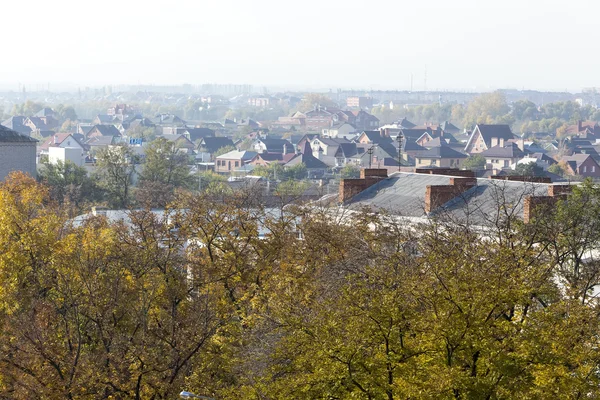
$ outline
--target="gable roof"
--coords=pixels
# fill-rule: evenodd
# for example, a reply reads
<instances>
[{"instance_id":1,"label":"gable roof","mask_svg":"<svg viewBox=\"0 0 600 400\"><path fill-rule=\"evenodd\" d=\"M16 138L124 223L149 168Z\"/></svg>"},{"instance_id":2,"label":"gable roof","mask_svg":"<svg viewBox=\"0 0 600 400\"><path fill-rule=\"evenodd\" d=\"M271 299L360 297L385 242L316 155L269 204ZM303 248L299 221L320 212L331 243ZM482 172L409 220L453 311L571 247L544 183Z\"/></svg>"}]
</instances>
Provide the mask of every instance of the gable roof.
<instances>
[{"instance_id":1,"label":"gable roof","mask_svg":"<svg viewBox=\"0 0 600 400\"><path fill-rule=\"evenodd\" d=\"M313 156L311 146L309 141L306 141L303 149L302 153L285 164L287 166L292 166L304 163L307 169L326 169L328 168L327 164Z\"/></svg>"},{"instance_id":2,"label":"gable roof","mask_svg":"<svg viewBox=\"0 0 600 400\"><path fill-rule=\"evenodd\" d=\"M190 139L190 140L195 141L202 138L206 137L210 137L214 136L215 132L214 130L207 128L185 128L189 135Z\"/></svg>"},{"instance_id":3,"label":"gable roof","mask_svg":"<svg viewBox=\"0 0 600 400\"><path fill-rule=\"evenodd\" d=\"M87 134L89 135L92 131L96 130L103 136L121 136L121 134L119 130L113 125L104 125L98 124L93 127Z\"/></svg>"},{"instance_id":4,"label":"gable roof","mask_svg":"<svg viewBox=\"0 0 600 400\"><path fill-rule=\"evenodd\" d=\"M488 149L482 152L481 155L485 157L513 158L519 158L523 157L528 153L521 150L516 143L510 143L504 146L495 146Z\"/></svg>"},{"instance_id":5,"label":"gable roof","mask_svg":"<svg viewBox=\"0 0 600 400\"><path fill-rule=\"evenodd\" d=\"M446 145L443 145L438 147L434 147L430 149L416 153L415 157L424 158L433 158L437 159L448 158L466 158L469 156L456 150Z\"/></svg>"},{"instance_id":6,"label":"gable roof","mask_svg":"<svg viewBox=\"0 0 600 400\"><path fill-rule=\"evenodd\" d=\"M42 144L38 146L38 150L47 150L51 147L57 146L61 144L70 136L80 147L85 148L85 145L82 143L75 137L70 133L55 133L44 140Z\"/></svg>"},{"instance_id":7,"label":"gable roof","mask_svg":"<svg viewBox=\"0 0 600 400\"><path fill-rule=\"evenodd\" d=\"M401 121L397 122L397 125L402 128L409 129L411 129L415 127L417 125L409 121L408 121L406 117L404 117Z\"/></svg>"},{"instance_id":8,"label":"gable roof","mask_svg":"<svg viewBox=\"0 0 600 400\"><path fill-rule=\"evenodd\" d=\"M442 125L442 130L446 132L460 132L460 129L450 122L449 121L445 121Z\"/></svg>"},{"instance_id":9,"label":"gable roof","mask_svg":"<svg viewBox=\"0 0 600 400\"><path fill-rule=\"evenodd\" d=\"M5 143L24 142L35 143L39 141L35 139L4 126L0 125L0 143Z\"/></svg>"},{"instance_id":10,"label":"gable roof","mask_svg":"<svg viewBox=\"0 0 600 400\"><path fill-rule=\"evenodd\" d=\"M115 117L111 115L105 114L98 114L96 117L96 119L102 123L110 123L114 121Z\"/></svg>"},{"instance_id":11,"label":"gable roof","mask_svg":"<svg viewBox=\"0 0 600 400\"><path fill-rule=\"evenodd\" d=\"M30 127L24 125L26 118L25 116L13 116L4 121L0 124L10 129L21 133L28 134L32 131Z\"/></svg>"},{"instance_id":12,"label":"gable roof","mask_svg":"<svg viewBox=\"0 0 600 400\"><path fill-rule=\"evenodd\" d=\"M573 154L575 155L568 156L564 156L561 160L565 161L570 164L575 162L576 168L578 168L585 162L590 158L595 162L596 162L591 155L587 154Z\"/></svg>"},{"instance_id":13,"label":"gable roof","mask_svg":"<svg viewBox=\"0 0 600 400\"><path fill-rule=\"evenodd\" d=\"M294 147L288 140L284 139L267 138L265 139L259 139L256 141L263 143L266 148L268 153L281 153L285 150L283 149L287 147L287 151L293 151Z\"/></svg>"},{"instance_id":14,"label":"gable roof","mask_svg":"<svg viewBox=\"0 0 600 400\"><path fill-rule=\"evenodd\" d=\"M202 138L199 144L199 148L204 148L207 152L212 154L221 148L228 146L234 146L233 142L230 138L226 137L215 137L209 136L211 137L206 137Z\"/></svg>"},{"instance_id":15,"label":"gable roof","mask_svg":"<svg viewBox=\"0 0 600 400\"><path fill-rule=\"evenodd\" d=\"M256 152L248 151L242 151L234 150L219 156L215 158L220 159L232 159L244 161L249 161L253 159L257 154Z\"/></svg>"},{"instance_id":16,"label":"gable roof","mask_svg":"<svg viewBox=\"0 0 600 400\"><path fill-rule=\"evenodd\" d=\"M32 116L37 117L46 117L50 116L54 117L56 114L54 110L48 107L44 107L39 111Z\"/></svg>"},{"instance_id":17,"label":"gable roof","mask_svg":"<svg viewBox=\"0 0 600 400\"><path fill-rule=\"evenodd\" d=\"M506 141L513 139L515 136L510 129L509 125L504 124L488 125L482 124L478 124L475 129L478 129L482 136L487 146L487 147L491 147L491 142L492 138L504 139Z\"/></svg>"},{"instance_id":18,"label":"gable roof","mask_svg":"<svg viewBox=\"0 0 600 400\"><path fill-rule=\"evenodd\" d=\"M183 134L162 134L164 135L160 135L156 138L161 138L161 137L171 142L184 141L184 145L188 145L184 147L188 147L193 148L196 146Z\"/></svg>"},{"instance_id":19,"label":"gable roof","mask_svg":"<svg viewBox=\"0 0 600 400\"><path fill-rule=\"evenodd\" d=\"M107 146L113 144L114 141L117 136L108 136L104 135L102 136L96 136L91 138L86 141L87 146Z\"/></svg>"}]
</instances>

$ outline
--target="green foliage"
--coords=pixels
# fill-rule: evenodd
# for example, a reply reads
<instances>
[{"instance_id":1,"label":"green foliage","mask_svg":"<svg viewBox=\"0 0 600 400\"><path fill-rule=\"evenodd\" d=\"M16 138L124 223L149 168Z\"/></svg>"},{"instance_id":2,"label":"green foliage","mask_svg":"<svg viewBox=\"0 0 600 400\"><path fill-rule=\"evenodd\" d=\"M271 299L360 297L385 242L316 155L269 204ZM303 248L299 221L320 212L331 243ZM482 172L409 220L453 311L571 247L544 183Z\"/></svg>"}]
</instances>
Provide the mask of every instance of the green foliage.
<instances>
[{"instance_id":1,"label":"green foliage","mask_svg":"<svg viewBox=\"0 0 600 400\"><path fill-rule=\"evenodd\" d=\"M228 152L236 150L237 149L233 146L229 145L227 146L225 146L218 149L213 155L215 158L221 155L228 153Z\"/></svg>"},{"instance_id":2,"label":"green foliage","mask_svg":"<svg viewBox=\"0 0 600 400\"><path fill-rule=\"evenodd\" d=\"M297 180L301 180L307 178L307 169L304 163L301 163L287 168L280 164L276 163L271 163L267 166L257 166L253 171L254 175L262 176L270 180L276 181Z\"/></svg>"},{"instance_id":3,"label":"green foliage","mask_svg":"<svg viewBox=\"0 0 600 400\"><path fill-rule=\"evenodd\" d=\"M522 176L532 176L530 177L539 176L543 176L544 172L542 167L538 166L536 162L531 162L529 163L523 163L517 164L514 171L511 172L515 175Z\"/></svg>"},{"instance_id":4,"label":"green foliage","mask_svg":"<svg viewBox=\"0 0 600 400\"><path fill-rule=\"evenodd\" d=\"M598 336L600 303L593 290L600 282L600 265L591 257L600 244L600 189L589 180L574 188L572 196L535 209L529 225L510 214L511 205L499 201L488 226L457 224L441 215L416 226L383 213L336 213L336 209L282 207L275 213L256 206L246 193L234 194L218 182L205 193L179 193L169 210L158 215L147 210L129 212L126 223L89 215L70 222L64 208L49 200L48 188L22 173L13 173L0 187L0 397L19 400L33 398L141 398L171 399L184 389L215 398L326 399L600 399L600 384ZM281 196L295 196L307 183L289 181L278 186Z\"/></svg>"},{"instance_id":5,"label":"green foliage","mask_svg":"<svg viewBox=\"0 0 600 400\"><path fill-rule=\"evenodd\" d=\"M50 198L61 204L67 202L80 207L87 203L92 203L102 198L102 193L95 180L89 178L85 168L78 166L70 161L65 162L59 161L55 164L46 163L42 164L38 172L38 179L49 188Z\"/></svg>"},{"instance_id":6,"label":"green foliage","mask_svg":"<svg viewBox=\"0 0 600 400\"><path fill-rule=\"evenodd\" d=\"M484 156L480 154L473 154L466 159L463 164L463 168L465 169L476 170L480 170L485 169L486 165L486 160Z\"/></svg>"},{"instance_id":7,"label":"green foliage","mask_svg":"<svg viewBox=\"0 0 600 400\"><path fill-rule=\"evenodd\" d=\"M104 148L100 150L96 155L97 163L97 177L99 186L105 190L108 204L112 207L117 208L125 208L129 206L131 201L131 191L133 184L133 179L136 172L136 165L139 161L138 157L129 146L121 145Z\"/></svg>"},{"instance_id":8,"label":"green foliage","mask_svg":"<svg viewBox=\"0 0 600 400\"><path fill-rule=\"evenodd\" d=\"M58 104L54 109L55 112L58 113L60 121L64 121L68 120L73 121L77 121L78 117L76 112L73 106L66 106L62 104Z\"/></svg>"},{"instance_id":9,"label":"green foliage","mask_svg":"<svg viewBox=\"0 0 600 400\"><path fill-rule=\"evenodd\" d=\"M467 105L463 119L463 126L470 128L479 123L489 124L498 123L506 123L508 118L507 114L509 113L510 109L505 96L502 92L497 91L495 92L481 95L477 97Z\"/></svg>"},{"instance_id":10,"label":"green foliage","mask_svg":"<svg viewBox=\"0 0 600 400\"><path fill-rule=\"evenodd\" d=\"M341 169L340 174L342 179L360 178L360 168L357 166L351 164L347 164Z\"/></svg>"},{"instance_id":11,"label":"green foliage","mask_svg":"<svg viewBox=\"0 0 600 400\"><path fill-rule=\"evenodd\" d=\"M190 173L188 164L189 156L179 148L176 144L164 138L158 138L145 147L145 158L140 179L141 183L148 182L153 182L174 187L189 187L194 180Z\"/></svg>"},{"instance_id":12,"label":"green foliage","mask_svg":"<svg viewBox=\"0 0 600 400\"><path fill-rule=\"evenodd\" d=\"M548 168L548 172L563 177L566 175L566 171L564 168L564 166L559 163L557 163L550 165Z\"/></svg>"},{"instance_id":13,"label":"green foliage","mask_svg":"<svg viewBox=\"0 0 600 400\"><path fill-rule=\"evenodd\" d=\"M29 117L33 115L43 109L44 105L40 103L29 100L28 99L25 103L19 104L14 105L11 111L11 115L21 115Z\"/></svg>"}]
</instances>

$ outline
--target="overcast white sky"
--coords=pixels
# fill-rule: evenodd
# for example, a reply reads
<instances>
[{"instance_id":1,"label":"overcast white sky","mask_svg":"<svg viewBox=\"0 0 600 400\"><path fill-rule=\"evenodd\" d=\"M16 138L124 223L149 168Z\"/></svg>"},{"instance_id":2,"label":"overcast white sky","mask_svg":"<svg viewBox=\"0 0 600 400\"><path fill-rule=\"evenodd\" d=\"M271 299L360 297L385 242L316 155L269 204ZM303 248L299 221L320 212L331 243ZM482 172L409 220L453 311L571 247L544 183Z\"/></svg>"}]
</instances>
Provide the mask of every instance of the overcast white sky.
<instances>
[{"instance_id":1,"label":"overcast white sky","mask_svg":"<svg viewBox=\"0 0 600 400\"><path fill-rule=\"evenodd\" d=\"M317 88L409 88L412 73L415 90L423 90L427 70L427 89L470 89L519 88L560 90L599 86L596 16L600 10L600 2L589 0L387 0L382 1L320 0L287 1L283 0L54 0L10 0L2 4L3 57L0 78L2 85L42 83L84 85L124 84L241 83Z\"/></svg>"}]
</instances>

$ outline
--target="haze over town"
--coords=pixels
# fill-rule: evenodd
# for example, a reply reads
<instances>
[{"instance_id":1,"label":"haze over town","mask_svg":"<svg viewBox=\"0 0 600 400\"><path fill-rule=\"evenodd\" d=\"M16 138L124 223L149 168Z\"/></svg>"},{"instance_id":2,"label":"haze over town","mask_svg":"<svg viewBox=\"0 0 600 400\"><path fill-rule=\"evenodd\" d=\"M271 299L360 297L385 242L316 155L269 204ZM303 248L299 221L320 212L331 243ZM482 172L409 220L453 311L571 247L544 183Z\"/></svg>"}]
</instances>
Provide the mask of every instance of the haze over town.
<instances>
[{"instance_id":1,"label":"haze over town","mask_svg":"<svg viewBox=\"0 0 600 400\"><path fill-rule=\"evenodd\" d=\"M574 91L597 85L597 56L589 46L597 34L594 24L582 23L582 16L597 14L600 4L584 0L565 2L536 0L524 1L510 0L499 2L471 0L382 1L374 2L331 0L323 1L309 0L294 4L273 0L244 1L234 0L215 2L184 0L157 4L139 0L105 0L101 5L74 0L52 2L25 0L2 5L5 16L28 16L25 24L22 18L12 17L3 20L4 52L12 61L3 65L0 80L3 89L18 90L18 83L30 86L49 84L56 89L123 84L170 84L233 83L287 89L319 90L332 88L377 89L411 89L411 75L413 89L485 91L502 88Z\"/></svg>"}]
</instances>

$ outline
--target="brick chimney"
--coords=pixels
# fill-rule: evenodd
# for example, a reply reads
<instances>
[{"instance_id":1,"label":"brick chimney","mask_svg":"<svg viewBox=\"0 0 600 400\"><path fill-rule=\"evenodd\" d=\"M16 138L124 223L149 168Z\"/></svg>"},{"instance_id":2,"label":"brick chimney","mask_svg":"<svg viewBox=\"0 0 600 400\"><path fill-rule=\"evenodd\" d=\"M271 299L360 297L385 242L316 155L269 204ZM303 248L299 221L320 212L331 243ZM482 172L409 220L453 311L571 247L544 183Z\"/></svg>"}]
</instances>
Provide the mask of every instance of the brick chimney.
<instances>
[{"instance_id":1,"label":"brick chimney","mask_svg":"<svg viewBox=\"0 0 600 400\"><path fill-rule=\"evenodd\" d=\"M425 212L428 213L434 211L451 200L461 195L473 187L477 185L477 179L473 177L451 177L449 185L428 185L426 189L425 202Z\"/></svg>"},{"instance_id":2,"label":"brick chimney","mask_svg":"<svg viewBox=\"0 0 600 400\"><path fill-rule=\"evenodd\" d=\"M387 169L372 169L361 169L359 179L343 179L340 181L339 202L343 203L370 187L387 178Z\"/></svg>"},{"instance_id":3,"label":"brick chimney","mask_svg":"<svg viewBox=\"0 0 600 400\"><path fill-rule=\"evenodd\" d=\"M549 185L547 191L547 196L527 196L524 201L523 208L523 219L525 223L529 223L535 215L537 209L550 210L559 200L564 199L572 192L572 185Z\"/></svg>"}]
</instances>

